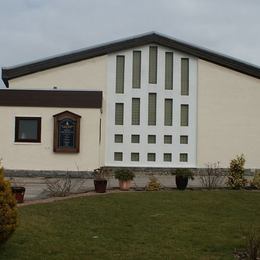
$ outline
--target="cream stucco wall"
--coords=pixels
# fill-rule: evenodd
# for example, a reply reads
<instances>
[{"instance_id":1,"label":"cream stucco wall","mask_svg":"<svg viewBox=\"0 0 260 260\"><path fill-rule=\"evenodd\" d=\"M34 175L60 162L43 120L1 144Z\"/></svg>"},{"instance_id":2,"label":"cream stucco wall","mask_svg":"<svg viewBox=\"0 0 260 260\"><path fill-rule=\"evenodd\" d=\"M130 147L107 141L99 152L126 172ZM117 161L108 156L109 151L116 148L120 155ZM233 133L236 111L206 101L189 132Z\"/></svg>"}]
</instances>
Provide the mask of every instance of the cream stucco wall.
<instances>
[{"instance_id":1,"label":"cream stucco wall","mask_svg":"<svg viewBox=\"0 0 260 260\"><path fill-rule=\"evenodd\" d=\"M98 57L70 64L39 72L28 75L13 79L9 81L9 89L53 89L54 85L58 87L58 89L81 90L103 90L106 85L107 79L107 55Z\"/></svg>"},{"instance_id":2,"label":"cream stucco wall","mask_svg":"<svg viewBox=\"0 0 260 260\"><path fill-rule=\"evenodd\" d=\"M204 167L206 163L220 161L221 167L227 167L231 159L238 154L244 153L246 158L246 167L251 168L260 168L260 80L232 70L201 60L198 61L198 116L197 167Z\"/></svg>"},{"instance_id":3,"label":"cream stucco wall","mask_svg":"<svg viewBox=\"0 0 260 260\"><path fill-rule=\"evenodd\" d=\"M40 170L65 170L77 171L92 170L98 167L100 158L99 131L100 109L83 109L51 108L44 108L36 107L32 108L28 107L0 107L0 158L2 158L5 168L9 169ZM68 110L81 116L80 137L80 153L73 154L55 153L53 151L53 127L54 122L53 115L64 111ZM42 126L41 143L14 143L15 125L15 116L38 116L42 118Z\"/></svg>"}]
</instances>

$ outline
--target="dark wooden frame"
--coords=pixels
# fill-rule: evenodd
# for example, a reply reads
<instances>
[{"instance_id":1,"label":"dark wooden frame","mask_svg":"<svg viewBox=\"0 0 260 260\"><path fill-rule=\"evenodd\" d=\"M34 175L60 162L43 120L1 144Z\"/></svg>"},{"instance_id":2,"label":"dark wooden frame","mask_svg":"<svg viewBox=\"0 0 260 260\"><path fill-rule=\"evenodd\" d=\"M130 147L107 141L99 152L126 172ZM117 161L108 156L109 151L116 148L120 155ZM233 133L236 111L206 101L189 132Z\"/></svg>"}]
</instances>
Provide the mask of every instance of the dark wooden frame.
<instances>
[{"instance_id":1,"label":"dark wooden frame","mask_svg":"<svg viewBox=\"0 0 260 260\"><path fill-rule=\"evenodd\" d=\"M53 151L57 153L79 153L80 149L80 120L81 116L76 114L69 111L65 111L63 112L62 112L53 116L54 118L54 140ZM76 147L74 148L69 148L59 147L59 122L66 118L68 118L72 120L76 121L76 134L75 139Z\"/></svg>"},{"instance_id":2,"label":"dark wooden frame","mask_svg":"<svg viewBox=\"0 0 260 260\"><path fill-rule=\"evenodd\" d=\"M15 142L20 142L25 143L29 142L30 143L40 143L41 141L41 117L15 117ZM20 139L19 136L19 130L20 126L19 121L21 120L36 120L37 122L37 138L35 139Z\"/></svg>"}]
</instances>

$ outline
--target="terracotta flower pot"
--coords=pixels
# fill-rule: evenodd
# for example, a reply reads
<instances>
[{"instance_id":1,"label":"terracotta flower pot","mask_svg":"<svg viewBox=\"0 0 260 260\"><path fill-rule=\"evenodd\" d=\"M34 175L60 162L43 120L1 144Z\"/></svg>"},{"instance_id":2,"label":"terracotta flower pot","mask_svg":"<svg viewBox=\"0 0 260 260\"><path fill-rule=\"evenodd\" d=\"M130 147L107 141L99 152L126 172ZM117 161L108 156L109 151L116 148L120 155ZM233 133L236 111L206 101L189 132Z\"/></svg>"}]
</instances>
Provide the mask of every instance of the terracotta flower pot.
<instances>
[{"instance_id":1,"label":"terracotta flower pot","mask_svg":"<svg viewBox=\"0 0 260 260\"><path fill-rule=\"evenodd\" d=\"M125 191L129 190L131 186L131 180L119 180L119 184L120 190L124 190Z\"/></svg>"},{"instance_id":2,"label":"terracotta flower pot","mask_svg":"<svg viewBox=\"0 0 260 260\"><path fill-rule=\"evenodd\" d=\"M11 187L12 191L12 192L14 195L16 199L17 203L23 203L24 201L25 187Z\"/></svg>"},{"instance_id":3,"label":"terracotta flower pot","mask_svg":"<svg viewBox=\"0 0 260 260\"><path fill-rule=\"evenodd\" d=\"M105 193L106 191L107 184L107 180L102 179L100 180L94 180L95 192L100 193Z\"/></svg>"}]
</instances>

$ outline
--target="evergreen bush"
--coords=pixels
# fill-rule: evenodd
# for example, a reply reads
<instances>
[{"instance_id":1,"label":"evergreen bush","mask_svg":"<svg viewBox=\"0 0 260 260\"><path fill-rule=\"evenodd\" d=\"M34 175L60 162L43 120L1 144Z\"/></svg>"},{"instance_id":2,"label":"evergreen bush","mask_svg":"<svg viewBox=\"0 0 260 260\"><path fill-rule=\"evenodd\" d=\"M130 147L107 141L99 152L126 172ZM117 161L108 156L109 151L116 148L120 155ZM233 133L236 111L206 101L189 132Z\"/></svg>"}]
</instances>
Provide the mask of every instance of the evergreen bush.
<instances>
[{"instance_id":1,"label":"evergreen bush","mask_svg":"<svg viewBox=\"0 0 260 260\"><path fill-rule=\"evenodd\" d=\"M4 170L2 166L0 164L0 245L6 242L15 230L17 226L17 218L18 220L17 213L16 202L15 198L12 193L11 188L9 181L5 180L4 179Z\"/></svg>"},{"instance_id":2,"label":"evergreen bush","mask_svg":"<svg viewBox=\"0 0 260 260\"><path fill-rule=\"evenodd\" d=\"M245 187L247 181L244 177L244 172L245 158L243 154L239 156L238 156L230 162L230 166L228 174L228 178L227 185L232 188L235 189L239 189Z\"/></svg>"}]
</instances>

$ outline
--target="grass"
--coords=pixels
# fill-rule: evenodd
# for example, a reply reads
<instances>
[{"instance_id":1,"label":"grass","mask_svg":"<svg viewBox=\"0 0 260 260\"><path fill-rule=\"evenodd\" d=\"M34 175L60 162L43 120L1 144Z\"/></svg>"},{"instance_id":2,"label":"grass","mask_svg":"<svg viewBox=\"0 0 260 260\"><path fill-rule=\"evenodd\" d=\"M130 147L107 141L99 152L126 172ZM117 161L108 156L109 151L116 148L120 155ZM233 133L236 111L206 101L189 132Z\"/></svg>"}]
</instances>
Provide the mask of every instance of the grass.
<instances>
[{"instance_id":1,"label":"grass","mask_svg":"<svg viewBox=\"0 0 260 260\"><path fill-rule=\"evenodd\" d=\"M232 254L233 250L242 246L243 240L241 228L247 228L250 224L260 226L260 193L256 192L236 191L175 191L171 192L142 192L114 194L73 199L49 204L28 206L19 209L20 215L20 226L12 237L0 250L0 259L79 259L225 259L233 259Z\"/></svg>"}]
</instances>

